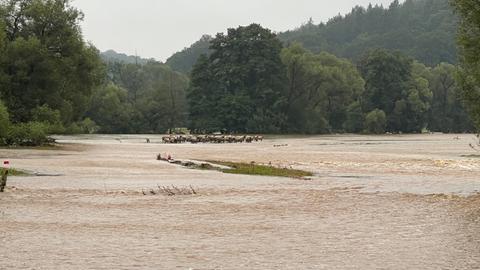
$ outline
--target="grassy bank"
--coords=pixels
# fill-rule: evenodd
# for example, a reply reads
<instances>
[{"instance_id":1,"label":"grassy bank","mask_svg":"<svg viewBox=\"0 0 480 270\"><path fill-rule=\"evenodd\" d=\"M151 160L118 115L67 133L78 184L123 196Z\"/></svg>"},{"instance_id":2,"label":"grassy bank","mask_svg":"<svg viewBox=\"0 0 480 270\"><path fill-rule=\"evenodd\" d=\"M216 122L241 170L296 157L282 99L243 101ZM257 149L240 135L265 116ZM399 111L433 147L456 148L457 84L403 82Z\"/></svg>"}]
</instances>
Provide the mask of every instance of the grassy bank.
<instances>
[{"instance_id":1,"label":"grassy bank","mask_svg":"<svg viewBox=\"0 0 480 270\"><path fill-rule=\"evenodd\" d=\"M254 175L267 176L280 177L299 178L303 178L313 176L311 172L286 168L281 168L265 165L260 165L253 163L241 163L222 161L207 161L211 163L229 167L232 169L221 169L222 172L232 174Z\"/></svg>"}]
</instances>

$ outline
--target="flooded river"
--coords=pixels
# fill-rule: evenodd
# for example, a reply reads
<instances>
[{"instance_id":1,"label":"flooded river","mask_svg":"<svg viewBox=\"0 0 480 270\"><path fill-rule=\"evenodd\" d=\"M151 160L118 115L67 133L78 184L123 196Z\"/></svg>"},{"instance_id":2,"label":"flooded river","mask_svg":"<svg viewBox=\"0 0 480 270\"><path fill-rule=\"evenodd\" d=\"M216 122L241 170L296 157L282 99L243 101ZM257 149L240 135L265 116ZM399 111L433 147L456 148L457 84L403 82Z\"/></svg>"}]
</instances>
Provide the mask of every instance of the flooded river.
<instances>
[{"instance_id":1,"label":"flooded river","mask_svg":"<svg viewBox=\"0 0 480 270\"><path fill-rule=\"evenodd\" d=\"M480 269L480 155L468 146L475 140L473 135L447 135L268 137L265 141L252 144L201 144L161 145L161 136L98 136L58 137L61 147L41 150L23 149L0 149L0 159L8 159L14 167L32 172L39 176L10 177L6 193L0 195L0 269ZM155 156L160 153L183 159L255 162L311 171L316 175L308 180L223 174L219 172L193 170L157 161ZM160 185L193 186L199 194L193 196L179 196L143 195Z\"/></svg>"}]
</instances>

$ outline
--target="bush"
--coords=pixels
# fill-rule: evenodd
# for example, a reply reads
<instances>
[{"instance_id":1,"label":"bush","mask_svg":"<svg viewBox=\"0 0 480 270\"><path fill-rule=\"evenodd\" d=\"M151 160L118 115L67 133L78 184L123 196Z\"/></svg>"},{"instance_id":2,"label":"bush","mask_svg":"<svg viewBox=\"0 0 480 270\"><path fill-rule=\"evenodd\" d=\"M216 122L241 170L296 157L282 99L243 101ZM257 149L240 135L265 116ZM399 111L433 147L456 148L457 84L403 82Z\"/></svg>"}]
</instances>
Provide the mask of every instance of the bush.
<instances>
[{"instance_id":1,"label":"bush","mask_svg":"<svg viewBox=\"0 0 480 270\"><path fill-rule=\"evenodd\" d=\"M5 141L4 141L8 133L9 128L10 124L9 118L9 114L6 107L0 100L0 145L5 144Z\"/></svg>"},{"instance_id":2,"label":"bush","mask_svg":"<svg viewBox=\"0 0 480 270\"><path fill-rule=\"evenodd\" d=\"M39 146L47 144L52 142L52 139L48 138L47 134L48 126L43 123L35 122L30 122L28 123L23 123L12 125L9 130L6 137L5 141L7 145L16 146Z\"/></svg>"},{"instance_id":3,"label":"bush","mask_svg":"<svg viewBox=\"0 0 480 270\"><path fill-rule=\"evenodd\" d=\"M92 134L96 133L100 129L98 125L92 120L89 118L87 118L80 122L73 123L66 129L65 133L70 134Z\"/></svg>"},{"instance_id":4,"label":"bush","mask_svg":"<svg viewBox=\"0 0 480 270\"><path fill-rule=\"evenodd\" d=\"M373 111L369 113L368 113L365 119L365 131L366 133L377 134L381 134L385 133L386 124L387 122L387 118L385 112L381 110L377 109Z\"/></svg>"},{"instance_id":5,"label":"bush","mask_svg":"<svg viewBox=\"0 0 480 270\"><path fill-rule=\"evenodd\" d=\"M34 122L38 122L44 124L46 133L51 134L63 134L66 130L62 123L60 111L51 109L48 105L44 105L36 108L32 111L32 118Z\"/></svg>"}]
</instances>

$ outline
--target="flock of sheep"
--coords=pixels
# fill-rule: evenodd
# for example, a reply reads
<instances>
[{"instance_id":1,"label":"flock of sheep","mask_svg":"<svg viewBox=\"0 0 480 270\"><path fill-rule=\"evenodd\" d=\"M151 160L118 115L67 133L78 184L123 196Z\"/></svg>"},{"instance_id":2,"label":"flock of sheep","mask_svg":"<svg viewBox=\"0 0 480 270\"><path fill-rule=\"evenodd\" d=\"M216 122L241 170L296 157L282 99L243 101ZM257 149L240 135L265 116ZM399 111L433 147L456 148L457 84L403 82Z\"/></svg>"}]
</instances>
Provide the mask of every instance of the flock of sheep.
<instances>
[{"instance_id":1,"label":"flock of sheep","mask_svg":"<svg viewBox=\"0 0 480 270\"><path fill-rule=\"evenodd\" d=\"M169 144L192 143L249 143L263 141L263 136L250 136L246 135L242 136L224 135L197 135L199 136L191 135L169 135L162 138L163 143Z\"/></svg>"}]
</instances>

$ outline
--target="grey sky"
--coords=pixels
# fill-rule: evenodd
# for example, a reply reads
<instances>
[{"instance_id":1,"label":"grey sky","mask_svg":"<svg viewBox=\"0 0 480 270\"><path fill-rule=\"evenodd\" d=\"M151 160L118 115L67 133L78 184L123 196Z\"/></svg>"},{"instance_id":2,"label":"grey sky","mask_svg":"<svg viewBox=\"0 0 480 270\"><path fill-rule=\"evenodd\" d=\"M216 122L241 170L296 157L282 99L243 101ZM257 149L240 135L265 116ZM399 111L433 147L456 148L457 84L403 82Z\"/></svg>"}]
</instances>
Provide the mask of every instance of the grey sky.
<instances>
[{"instance_id":1,"label":"grey sky","mask_svg":"<svg viewBox=\"0 0 480 270\"><path fill-rule=\"evenodd\" d=\"M136 49L139 56L148 58L152 57L163 61L177 51L189 46L204 34L209 34L213 35L219 32L224 32L227 28L250 24L254 22L278 32L296 28L306 21L311 17L316 22L325 21L339 13L344 14L350 11L353 6L358 5L366 6L370 3L388 6L391 0L249 0L73 0L73 5L84 11L85 17L82 27L85 38L101 50L113 49L117 51L134 55Z\"/></svg>"}]
</instances>

